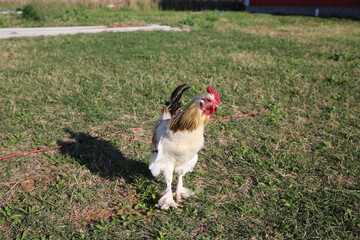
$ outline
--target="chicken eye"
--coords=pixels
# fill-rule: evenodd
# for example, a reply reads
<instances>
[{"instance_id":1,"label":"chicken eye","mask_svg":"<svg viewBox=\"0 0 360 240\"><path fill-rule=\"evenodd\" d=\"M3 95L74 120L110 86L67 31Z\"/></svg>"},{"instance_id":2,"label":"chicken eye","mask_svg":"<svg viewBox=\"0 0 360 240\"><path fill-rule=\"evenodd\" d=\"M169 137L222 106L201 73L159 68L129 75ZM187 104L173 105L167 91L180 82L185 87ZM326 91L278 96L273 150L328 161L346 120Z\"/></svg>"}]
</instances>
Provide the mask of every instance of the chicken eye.
<instances>
[{"instance_id":1,"label":"chicken eye","mask_svg":"<svg viewBox=\"0 0 360 240\"><path fill-rule=\"evenodd\" d=\"M208 99L205 100L207 104L210 104L212 102Z\"/></svg>"}]
</instances>

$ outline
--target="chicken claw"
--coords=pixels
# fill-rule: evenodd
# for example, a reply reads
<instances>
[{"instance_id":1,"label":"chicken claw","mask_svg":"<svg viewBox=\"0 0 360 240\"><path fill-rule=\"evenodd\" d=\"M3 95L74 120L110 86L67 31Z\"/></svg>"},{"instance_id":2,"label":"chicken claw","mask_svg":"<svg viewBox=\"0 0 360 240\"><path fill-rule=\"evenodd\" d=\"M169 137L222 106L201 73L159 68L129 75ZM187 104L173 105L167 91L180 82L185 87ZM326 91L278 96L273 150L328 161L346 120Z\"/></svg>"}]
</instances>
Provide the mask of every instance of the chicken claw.
<instances>
[{"instance_id":1,"label":"chicken claw","mask_svg":"<svg viewBox=\"0 0 360 240\"><path fill-rule=\"evenodd\" d=\"M177 203L178 202L182 202L180 201L184 200L189 197L195 195L195 194L196 193L191 190L184 187L180 188L178 188L175 193Z\"/></svg>"},{"instance_id":2,"label":"chicken claw","mask_svg":"<svg viewBox=\"0 0 360 240\"><path fill-rule=\"evenodd\" d=\"M158 204L154 205L157 207L162 209L163 210L167 210L171 207L175 208L180 207L184 207L181 205L176 203L172 197L167 197L166 196L162 197L159 201Z\"/></svg>"}]
</instances>

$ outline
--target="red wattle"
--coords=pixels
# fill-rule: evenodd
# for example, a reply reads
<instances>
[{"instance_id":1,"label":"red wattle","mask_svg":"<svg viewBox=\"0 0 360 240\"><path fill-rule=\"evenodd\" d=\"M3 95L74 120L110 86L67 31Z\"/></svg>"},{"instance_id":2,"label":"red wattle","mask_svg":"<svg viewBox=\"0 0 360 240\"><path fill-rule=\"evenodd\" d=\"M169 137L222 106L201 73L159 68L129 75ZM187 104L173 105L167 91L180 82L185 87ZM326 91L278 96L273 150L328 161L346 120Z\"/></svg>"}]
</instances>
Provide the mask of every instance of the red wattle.
<instances>
[{"instance_id":1,"label":"red wattle","mask_svg":"<svg viewBox=\"0 0 360 240\"><path fill-rule=\"evenodd\" d=\"M217 109L215 108L207 108L209 109L205 109L204 113L207 115L211 115L215 113Z\"/></svg>"}]
</instances>

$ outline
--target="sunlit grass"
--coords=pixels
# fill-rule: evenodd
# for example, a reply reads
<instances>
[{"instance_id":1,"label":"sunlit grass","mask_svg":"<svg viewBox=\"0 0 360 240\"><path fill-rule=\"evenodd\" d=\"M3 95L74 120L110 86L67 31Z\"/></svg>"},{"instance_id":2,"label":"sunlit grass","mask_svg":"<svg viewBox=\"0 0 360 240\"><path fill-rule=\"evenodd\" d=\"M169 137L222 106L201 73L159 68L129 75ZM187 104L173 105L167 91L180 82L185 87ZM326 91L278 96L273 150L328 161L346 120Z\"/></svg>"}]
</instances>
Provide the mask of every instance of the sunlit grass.
<instances>
[{"instance_id":1,"label":"sunlit grass","mask_svg":"<svg viewBox=\"0 0 360 240\"><path fill-rule=\"evenodd\" d=\"M186 175L185 185L197 191L197 195L185 201L181 210L160 211L154 207L164 187L163 179L154 179L147 169L150 153L151 129L126 132L102 139L96 139L57 150L0 160L0 238L7 239L21 238L98 239L267 239L357 239L360 233L359 192L360 92L359 22L349 20L302 17L259 16L241 12L231 12L227 15L219 15L216 11L194 12L182 12L84 9L87 19L69 20L49 18L43 23L13 18L5 21L7 26L99 25L127 22L167 24L184 28L183 32L150 32L83 34L69 36L22 38L0 40L0 126L1 156L24 151L53 146L133 127L152 126L163 104L177 85L188 82L194 88L183 95L184 104L195 95L204 92L208 85L214 85L221 97L222 108L214 117L265 110L269 111L254 116L219 120L211 123L206 131L206 142L193 173ZM331 104L317 105L326 101L337 101ZM309 105L295 110L290 107Z\"/></svg>"}]
</instances>

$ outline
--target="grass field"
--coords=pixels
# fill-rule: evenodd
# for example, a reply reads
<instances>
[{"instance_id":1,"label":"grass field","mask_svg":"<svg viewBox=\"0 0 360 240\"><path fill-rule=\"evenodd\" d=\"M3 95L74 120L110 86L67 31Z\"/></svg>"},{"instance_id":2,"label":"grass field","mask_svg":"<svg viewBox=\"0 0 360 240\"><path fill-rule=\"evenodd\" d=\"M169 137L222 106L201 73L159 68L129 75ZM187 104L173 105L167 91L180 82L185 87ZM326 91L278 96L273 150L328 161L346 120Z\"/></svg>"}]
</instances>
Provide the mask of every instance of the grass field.
<instances>
[{"instance_id":1,"label":"grass field","mask_svg":"<svg viewBox=\"0 0 360 240\"><path fill-rule=\"evenodd\" d=\"M210 123L206 131L205 144L193 173L187 175L184 184L197 191L197 195L185 201L182 208L166 211L157 210L154 206L165 187L162 178L153 178L147 169L150 153L151 129L145 129L125 132L101 139L95 139L61 149L0 160L0 239L356 239L360 238L360 80L360 22L343 19L325 19L295 16L263 16L240 12L219 13L215 11L194 12L136 11L130 9L110 10L105 8L83 9L81 17L48 16L42 21L25 20L14 15L0 16L1 27L20 26L94 25L122 23L146 24L150 23L165 24L184 28L183 32L154 32L108 33L85 35L27 38L0 40L0 152L0 156L58 145L92 136L102 135L128 128L153 126L162 105L176 86L183 83L190 83L194 88L183 95L184 104L197 94L204 92L208 85L214 85L220 94L222 102L222 110L216 113L215 117L265 110L271 110L254 116L219 120ZM331 104L316 105L326 101L337 101ZM308 105L295 110L290 107Z\"/></svg>"}]
</instances>

